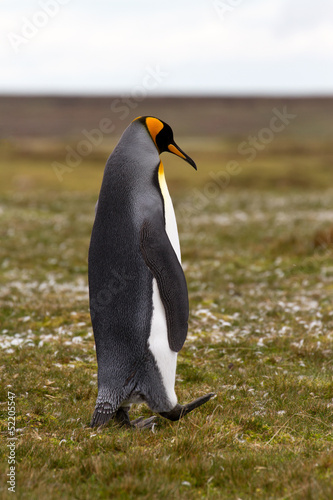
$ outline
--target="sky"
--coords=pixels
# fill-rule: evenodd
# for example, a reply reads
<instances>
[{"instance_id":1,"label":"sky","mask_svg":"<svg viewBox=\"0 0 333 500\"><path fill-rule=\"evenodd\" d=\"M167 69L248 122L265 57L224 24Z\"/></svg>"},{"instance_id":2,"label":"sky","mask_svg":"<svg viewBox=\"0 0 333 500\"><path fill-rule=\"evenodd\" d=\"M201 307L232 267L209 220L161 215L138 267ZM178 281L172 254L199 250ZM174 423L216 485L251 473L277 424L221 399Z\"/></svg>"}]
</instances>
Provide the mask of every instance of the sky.
<instances>
[{"instance_id":1,"label":"sky","mask_svg":"<svg viewBox=\"0 0 333 500\"><path fill-rule=\"evenodd\" d=\"M329 95L333 93L333 0L169 0L165 2L142 0L2 0L0 8L0 93L86 94L169 95L177 94L196 95Z\"/></svg>"}]
</instances>

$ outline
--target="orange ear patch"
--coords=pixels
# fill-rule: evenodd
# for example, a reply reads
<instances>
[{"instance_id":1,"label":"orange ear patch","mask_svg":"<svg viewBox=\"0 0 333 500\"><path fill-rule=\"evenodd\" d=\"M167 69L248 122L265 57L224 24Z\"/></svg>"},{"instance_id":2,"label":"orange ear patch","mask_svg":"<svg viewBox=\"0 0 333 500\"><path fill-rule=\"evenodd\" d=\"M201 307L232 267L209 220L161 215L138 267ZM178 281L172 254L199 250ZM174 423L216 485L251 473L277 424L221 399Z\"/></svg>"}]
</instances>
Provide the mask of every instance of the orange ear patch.
<instances>
[{"instance_id":1,"label":"orange ear patch","mask_svg":"<svg viewBox=\"0 0 333 500\"><path fill-rule=\"evenodd\" d=\"M162 130L164 126L162 122L156 118L151 117L147 117L146 120L146 124L149 132L157 148L156 139L156 137L158 133Z\"/></svg>"}]
</instances>

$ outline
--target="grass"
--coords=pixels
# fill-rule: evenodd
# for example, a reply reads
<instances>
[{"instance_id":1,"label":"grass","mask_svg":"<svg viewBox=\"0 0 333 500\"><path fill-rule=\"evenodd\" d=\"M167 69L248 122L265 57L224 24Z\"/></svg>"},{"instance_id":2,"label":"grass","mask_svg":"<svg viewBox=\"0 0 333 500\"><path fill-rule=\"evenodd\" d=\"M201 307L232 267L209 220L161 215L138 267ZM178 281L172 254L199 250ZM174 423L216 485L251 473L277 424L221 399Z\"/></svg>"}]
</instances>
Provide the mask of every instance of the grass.
<instances>
[{"instance_id":1,"label":"grass","mask_svg":"<svg viewBox=\"0 0 333 500\"><path fill-rule=\"evenodd\" d=\"M332 245L315 245L316 233L332 228L333 204L332 173L327 164L327 151L312 143L307 149L297 148L285 138L275 141L250 164L238 158L236 142L211 143L205 164L204 140L190 151L180 139L178 144L199 162L198 176L179 160L166 157L164 161L178 219L184 265L190 296L189 336L178 360L176 391L181 403L215 390L217 397L176 424L159 418L154 431L134 432L112 425L101 431L88 428L97 393L95 352L88 307L87 254L95 204L104 164L103 152L93 156L59 182L50 167L50 161L62 151L21 154L19 150L3 151L0 168L1 267L0 366L1 422L1 494L4 499L12 495L7 490L8 390L16 394L16 496L21 499L156 498L207 499L282 499L317 500L333 498L333 369L332 362L333 308ZM242 168L225 189L209 187L211 170L217 173L232 159L239 160ZM143 404L132 409L132 418L152 415Z\"/></svg>"}]
</instances>

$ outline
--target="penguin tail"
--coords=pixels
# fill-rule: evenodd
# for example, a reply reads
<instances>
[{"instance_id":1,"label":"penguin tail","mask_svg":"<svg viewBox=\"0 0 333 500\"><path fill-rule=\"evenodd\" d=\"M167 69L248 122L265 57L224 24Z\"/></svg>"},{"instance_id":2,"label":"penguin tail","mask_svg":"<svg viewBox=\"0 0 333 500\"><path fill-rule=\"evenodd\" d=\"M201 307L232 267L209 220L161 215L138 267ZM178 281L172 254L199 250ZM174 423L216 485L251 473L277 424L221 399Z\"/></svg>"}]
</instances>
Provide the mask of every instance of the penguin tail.
<instances>
[{"instance_id":1,"label":"penguin tail","mask_svg":"<svg viewBox=\"0 0 333 500\"><path fill-rule=\"evenodd\" d=\"M107 403L102 403L97 405L93 414L92 419L90 423L90 427L98 427L106 425L113 417L115 413L111 410L111 406Z\"/></svg>"}]
</instances>

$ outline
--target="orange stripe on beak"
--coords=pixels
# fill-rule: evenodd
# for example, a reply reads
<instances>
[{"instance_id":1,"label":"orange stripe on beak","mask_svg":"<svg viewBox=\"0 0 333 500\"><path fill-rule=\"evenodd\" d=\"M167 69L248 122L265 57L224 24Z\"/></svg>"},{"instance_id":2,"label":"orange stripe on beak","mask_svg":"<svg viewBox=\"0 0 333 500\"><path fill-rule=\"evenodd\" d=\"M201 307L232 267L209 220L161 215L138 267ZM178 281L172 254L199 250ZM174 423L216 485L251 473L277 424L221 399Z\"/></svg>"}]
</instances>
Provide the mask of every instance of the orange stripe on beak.
<instances>
[{"instance_id":1,"label":"orange stripe on beak","mask_svg":"<svg viewBox=\"0 0 333 500\"><path fill-rule=\"evenodd\" d=\"M173 144L170 144L168 147L169 151L186 160L187 159L184 155L184 154L179 151Z\"/></svg>"}]
</instances>

